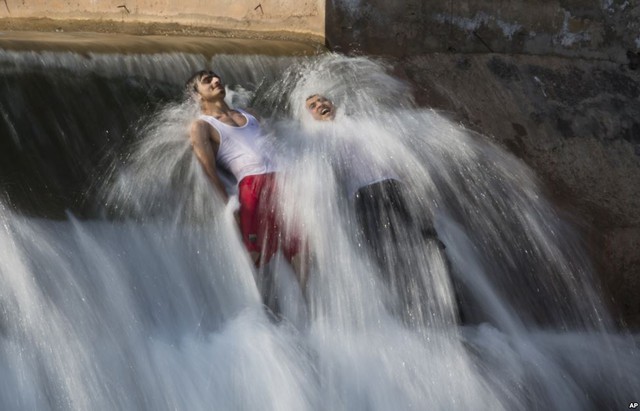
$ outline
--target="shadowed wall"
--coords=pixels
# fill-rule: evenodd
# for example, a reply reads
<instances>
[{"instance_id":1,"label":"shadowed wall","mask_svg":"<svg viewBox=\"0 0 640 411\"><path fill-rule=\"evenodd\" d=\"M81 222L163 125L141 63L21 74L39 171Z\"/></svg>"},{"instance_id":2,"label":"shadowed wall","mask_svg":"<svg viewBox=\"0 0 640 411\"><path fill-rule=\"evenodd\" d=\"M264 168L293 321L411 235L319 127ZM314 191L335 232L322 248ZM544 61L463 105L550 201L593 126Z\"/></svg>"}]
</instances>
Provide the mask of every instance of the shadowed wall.
<instances>
[{"instance_id":1,"label":"shadowed wall","mask_svg":"<svg viewBox=\"0 0 640 411\"><path fill-rule=\"evenodd\" d=\"M640 202L640 5L636 2L611 0L597 1L527 1L493 2L481 0L460 1L414 0L387 2L382 0L358 1L330 0L327 5L326 35L328 46L340 52L384 56L392 61L398 74L413 84L419 104L447 111L466 125L486 135L528 163L545 182L555 200L574 217L585 231L594 261L599 267L604 285L625 322L636 326L640 324Z\"/></svg>"}]
</instances>

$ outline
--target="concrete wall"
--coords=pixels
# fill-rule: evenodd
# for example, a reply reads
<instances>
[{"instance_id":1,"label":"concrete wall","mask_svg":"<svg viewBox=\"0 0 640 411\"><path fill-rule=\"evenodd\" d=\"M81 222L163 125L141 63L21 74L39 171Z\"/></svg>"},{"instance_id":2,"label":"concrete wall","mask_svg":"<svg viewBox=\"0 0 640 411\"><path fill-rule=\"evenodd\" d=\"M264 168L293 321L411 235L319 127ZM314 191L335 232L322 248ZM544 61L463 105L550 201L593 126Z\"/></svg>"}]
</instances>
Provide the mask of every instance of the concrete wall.
<instances>
[{"instance_id":1,"label":"concrete wall","mask_svg":"<svg viewBox=\"0 0 640 411\"><path fill-rule=\"evenodd\" d=\"M623 320L629 324L640 326L640 227L640 73L614 62L542 56L445 53L431 53L405 58L397 71L414 84L418 101L424 105L444 110L469 127L480 132L516 155L533 168L548 190L548 195L583 234L607 295Z\"/></svg>"},{"instance_id":2,"label":"concrete wall","mask_svg":"<svg viewBox=\"0 0 640 411\"><path fill-rule=\"evenodd\" d=\"M211 26L218 30L225 29L263 31L287 31L320 36L324 36L325 4L324 0L72 0L6 0L0 3L0 17L25 18L80 19L109 20L128 22L163 23L176 23L195 26Z\"/></svg>"},{"instance_id":3,"label":"concrete wall","mask_svg":"<svg viewBox=\"0 0 640 411\"><path fill-rule=\"evenodd\" d=\"M623 61L628 50L637 51L640 47L640 2L624 0L512 0L508 1L478 0L327 0L327 39L332 48L344 51L357 50L400 56L439 51L547 54L585 57Z\"/></svg>"},{"instance_id":4,"label":"concrete wall","mask_svg":"<svg viewBox=\"0 0 640 411\"><path fill-rule=\"evenodd\" d=\"M330 47L341 52L383 55L391 58L399 74L413 84L418 103L448 111L465 124L494 140L529 164L543 180L559 206L579 222L604 285L623 322L640 328L640 214L640 2L624 0L515 0L507 1L469 0L327 0L326 38Z\"/></svg>"}]
</instances>

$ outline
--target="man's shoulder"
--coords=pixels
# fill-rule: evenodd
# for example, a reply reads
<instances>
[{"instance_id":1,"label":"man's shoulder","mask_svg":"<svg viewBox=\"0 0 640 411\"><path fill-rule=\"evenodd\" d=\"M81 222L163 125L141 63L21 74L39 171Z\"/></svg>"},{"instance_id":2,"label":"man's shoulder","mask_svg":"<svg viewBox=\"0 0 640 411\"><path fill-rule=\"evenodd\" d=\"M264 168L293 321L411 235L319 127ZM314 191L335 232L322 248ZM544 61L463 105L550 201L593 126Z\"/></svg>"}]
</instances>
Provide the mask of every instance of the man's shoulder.
<instances>
[{"instance_id":1,"label":"man's shoulder","mask_svg":"<svg viewBox=\"0 0 640 411\"><path fill-rule=\"evenodd\" d=\"M209 122L204 118L199 117L193 120L190 126L190 134L192 138L209 138L213 137L215 139L218 137L219 133L217 129Z\"/></svg>"},{"instance_id":2,"label":"man's shoulder","mask_svg":"<svg viewBox=\"0 0 640 411\"><path fill-rule=\"evenodd\" d=\"M211 125L204 117L203 119L203 115L202 115L197 118L193 119L190 125L191 129L198 128L203 128Z\"/></svg>"}]
</instances>

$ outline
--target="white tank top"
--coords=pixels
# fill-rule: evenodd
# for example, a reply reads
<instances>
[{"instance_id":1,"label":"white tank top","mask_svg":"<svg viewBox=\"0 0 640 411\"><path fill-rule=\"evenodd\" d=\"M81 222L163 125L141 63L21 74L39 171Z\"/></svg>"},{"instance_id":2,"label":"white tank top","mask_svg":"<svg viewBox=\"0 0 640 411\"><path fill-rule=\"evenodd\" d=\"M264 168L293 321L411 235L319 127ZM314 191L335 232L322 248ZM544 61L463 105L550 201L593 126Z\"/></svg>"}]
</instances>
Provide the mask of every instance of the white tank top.
<instances>
[{"instance_id":1,"label":"white tank top","mask_svg":"<svg viewBox=\"0 0 640 411\"><path fill-rule=\"evenodd\" d=\"M245 126L232 126L224 123L209 115L200 115L200 119L204 120L218 131L220 139L216 160L217 164L232 173L238 183L246 176L263 174L274 172L275 168L266 151L266 147L263 147L265 139L259 124L255 117L244 111L237 109L247 120Z\"/></svg>"}]
</instances>

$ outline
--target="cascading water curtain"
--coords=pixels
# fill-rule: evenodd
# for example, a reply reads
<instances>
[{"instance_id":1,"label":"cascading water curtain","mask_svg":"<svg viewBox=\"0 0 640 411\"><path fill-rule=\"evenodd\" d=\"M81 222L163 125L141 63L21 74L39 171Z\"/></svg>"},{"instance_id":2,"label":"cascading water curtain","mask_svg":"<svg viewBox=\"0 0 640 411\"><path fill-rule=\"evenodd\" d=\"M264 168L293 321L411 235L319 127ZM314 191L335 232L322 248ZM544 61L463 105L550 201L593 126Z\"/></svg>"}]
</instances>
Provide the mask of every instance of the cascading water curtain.
<instances>
[{"instance_id":1,"label":"cascading water curtain","mask_svg":"<svg viewBox=\"0 0 640 411\"><path fill-rule=\"evenodd\" d=\"M390 75L387 65L369 58L328 54L312 57L216 56L212 59L190 54L116 55L0 52L0 142L2 146L0 222L0 395L0 409L15 410L565 410L627 409L640 393L638 336L616 330L599 294L598 285L578 237L544 197L533 172L502 149L434 111L414 106L409 86ZM231 106L255 108L281 171L281 197L287 218L302 228L310 258L309 287L302 293L287 262L277 257L265 270L256 271L243 248L234 219L233 201L226 205L216 195L191 151L187 130L199 110L183 96L183 83L193 71L212 68L224 78ZM362 234L343 175L363 168L391 170L401 184L410 215L431 223L438 237L423 237L415 227L402 226L386 244L382 256L373 254ZM337 108L334 122L318 125L306 116L304 100L313 93L328 96Z\"/></svg>"}]
</instances>

